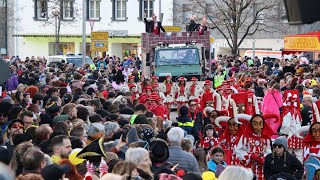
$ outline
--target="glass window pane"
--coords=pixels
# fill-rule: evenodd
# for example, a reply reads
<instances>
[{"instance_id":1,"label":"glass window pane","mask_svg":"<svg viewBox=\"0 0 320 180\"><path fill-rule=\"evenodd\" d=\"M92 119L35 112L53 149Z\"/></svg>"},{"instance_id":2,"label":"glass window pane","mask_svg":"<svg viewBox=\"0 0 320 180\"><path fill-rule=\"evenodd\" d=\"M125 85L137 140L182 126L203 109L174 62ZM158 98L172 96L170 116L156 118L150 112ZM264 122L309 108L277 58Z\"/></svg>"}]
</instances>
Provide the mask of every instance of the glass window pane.
<instances>
[{"instance_id":1,"label":"glass window pane","mask_svg":"<svg viewBox=\"0 0 320 180\"><path fill-rule=\"evenodd\" d=\"M100 1L96 1L96 9L99 10L100 10Z\"/></svg>"},{"instance_id":2,"label":"glass window pane","mask_svg":"<svg viewBox=\"0 0 320 180\"><path fill-rule=\"evenodd\" d=\"M90 1L89 6L89 8L90 10L94 8L94 1Z\"/></svg>"},{"instance_id":3,"label":"glass window pane","mask_svg":"<svg viewBox=\"0 0 320 180\"><path fill-rule=\"evenodd\" d=\"M100 9L97 9L96 12L96 18L100 18Z\"/></svg>"},{"instance_id":4,"label":"glass window pane","mask_svg":"<svg viewBox=\"0 0 320 180\"><path fill-rule=\"evenodd\" d=\"M144 5L144 9L148 9L148 1L146 0L144 0L144 4L142 5Z\"/></svg>"},{"instance_id":5,"label":"glass window pane","mask_svg":"<svg viewBox=\"0 0 320 180\"><path fill-rule=\"evenodd\" d=\"M90 10L89 18L94 18L94 10Z\"/></svg>"},{"instance_id":6,"label":"glass window pane","mask_svg":"<svg viewBox=\"0 0 320 180\"><path fill-rule=\"evenodd\" d=\"M122 18L125 18L126 16L126 9L123 9L122 12Z\"/></svg>"},{"instance_id":7,"label":"glass window pane","mask_svg":"<svg viewBox=\"0 0 320 180\"><path fill-rule=\"evenodd\" d=\"M118 10L121 9L121 1L117 1L116 6L117 11Z\"/></svg>"},{"instance_id":8,"label":"glass window pane","mask_svg":"<svg viewBox=\"0 0 320 180\"><path fill-rule=\"evenodd\" d=\"M121 18L121 10L117 10L117 14L116 12L117 15L117 18Z\"/></svg>"},{"instance_id":9,"label":"glass window pane","mask_svg":"<svg viewBox=\"0 0 320 180\"><path fill-rule=\"evenodd\" d=\"M149 3L149 8L152 9L153 9L153 5L154 1L152 0L150 0Z\"/></svg>"}]
</instances>

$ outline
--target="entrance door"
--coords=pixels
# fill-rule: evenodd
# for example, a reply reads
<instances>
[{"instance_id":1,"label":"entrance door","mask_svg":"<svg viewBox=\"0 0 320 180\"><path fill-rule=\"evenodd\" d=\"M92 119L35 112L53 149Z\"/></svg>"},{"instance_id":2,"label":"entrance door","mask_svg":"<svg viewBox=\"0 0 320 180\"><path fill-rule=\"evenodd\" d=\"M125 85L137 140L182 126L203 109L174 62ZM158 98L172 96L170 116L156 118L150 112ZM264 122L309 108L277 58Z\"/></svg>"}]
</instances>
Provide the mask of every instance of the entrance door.
<instances>
[{"instance_id":1,"label":"entrance door","mask_svg":"<svg viewBox=\"0 0 320 180\"><path fill-rule=\"evenodd\" d=\"M123 49L122 53L124 57L125 56L127 57L133 54L137 55L138 49L138 44L133 44L135 43L131 44L125 43L123 44L122 45L122 51Z\"/></svg>"}]
</instances>

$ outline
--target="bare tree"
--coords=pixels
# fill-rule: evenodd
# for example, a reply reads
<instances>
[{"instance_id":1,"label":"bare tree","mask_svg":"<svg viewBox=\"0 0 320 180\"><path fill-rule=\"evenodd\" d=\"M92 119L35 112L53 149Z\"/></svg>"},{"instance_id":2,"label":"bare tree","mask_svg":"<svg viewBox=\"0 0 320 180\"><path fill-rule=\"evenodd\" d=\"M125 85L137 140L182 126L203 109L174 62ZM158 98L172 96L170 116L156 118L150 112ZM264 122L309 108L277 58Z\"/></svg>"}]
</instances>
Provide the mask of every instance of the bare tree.
<instances>
[{"instance_id":1,"label":"bare tree","mask_svg":"<svg viewBox=\"0 0 320 180\"><path fill-rule=\"evenodd\" d=\"M45 13L41 15L45 17L49 20L45 21L44 22L43 26L50 26L55 28L55 53L59 55L59 51L60 37L61 27L66 26L64 27L71 26L76 26L76 23L79 19L79 10L75 0L45 0L43 2L48 4L43 5L48 8L48 10L43 12Z\"/></svg>"},{"instance_id":2,"label":"bare tree","mask_svg":"<svg viewBox=\"0 0 320 180\"><path fill-rule=\"evenodd\" d=\"M259 31L263 31L271 33L275 32L279 30L278 28L283 27L283 24L279 15L279 0L269 0L265 1L261 0L187 0L183 3L188 4L192 4L187 8L181 8L181 4L174 6L177 8L174 10L185 13L189 12L190 13L199 16L205 16L208 20L208 25L209 29L214 29L218 31L227 41L228 45L231 49L233 54L237 53L239 47L242 43L248 36L252 36Z\"/></svg>"}]
</instances>

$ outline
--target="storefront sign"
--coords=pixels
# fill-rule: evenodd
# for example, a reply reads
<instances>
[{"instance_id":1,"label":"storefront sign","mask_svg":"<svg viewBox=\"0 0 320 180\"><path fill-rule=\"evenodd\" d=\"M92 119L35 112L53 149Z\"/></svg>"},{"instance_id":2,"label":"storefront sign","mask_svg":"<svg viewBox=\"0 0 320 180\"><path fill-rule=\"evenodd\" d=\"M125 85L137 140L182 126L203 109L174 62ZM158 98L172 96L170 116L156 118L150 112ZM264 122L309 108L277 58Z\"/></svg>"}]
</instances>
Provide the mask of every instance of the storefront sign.
<instances>
[{"instance_id":1,"label":"storefront sign","mask_svg":"<svg viewBox=\"0 0 320 180\"><path fill-rule=\"evenodd\" d=\"M128 30L107 30L107 31L109 34L109 36L127 36L128 34Z\"/></svg>"},{"instance_id":2,"label":"storefront sign","mask_svg":"<svg viewBox=\"0 0 320 180\"><path fill-rule=\"evenodd\" d=\"M293 37L284 37L284 48L287 50L320 50L320 44L317 36L310 36L298 37L291 36Z\"/></svg>"}]
</instances>

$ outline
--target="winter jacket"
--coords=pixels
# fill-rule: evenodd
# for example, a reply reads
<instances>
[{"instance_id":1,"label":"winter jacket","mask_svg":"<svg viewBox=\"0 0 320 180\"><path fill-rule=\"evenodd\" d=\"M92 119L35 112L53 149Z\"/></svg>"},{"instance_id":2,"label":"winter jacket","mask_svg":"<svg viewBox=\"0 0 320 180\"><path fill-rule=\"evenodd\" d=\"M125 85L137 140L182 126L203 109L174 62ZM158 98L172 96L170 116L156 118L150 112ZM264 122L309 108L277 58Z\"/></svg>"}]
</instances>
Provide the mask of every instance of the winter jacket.
<instances>
[{"instance_id":1,"label":"winter jacket","mask_svg":"<svg viewBox=\"0 0 320 180\"><path fill-rule=\"evenodd\" d=\"M168 162L172 163L174 165L179 164L178 168L181 168L189 172L194 172L198 174L200 174L200 172L198 164L196 158L191 154L184 151L183 150L181 146L169 146L169 157L167 161Z\"/></svg>"},{"instance_id":2,"label":"winter jacket","mask_svg":"<svg viewBox=\"0 0 320 180\"><path fill-rule=\"evenodd\" d=\"M218 164L214 161L212 159L207 163L208 165L208 169L213 172L216 173L217 167L219 164ZM224 161L223 162L222 160L221 165L225 167L227 166L227 163Z\"/></svg>"},{"instance_id":3,"label":"winter jacket","mask_svg":"<svg viewBox=\"0 0 320 180\"><path fill-rule=\"evenodd\" d=\"M302 179L304 171L303 165L301 163L296 157L288 152L286 152L286 167L284 167L284 155L279 157L275 156L274 158L274 162L272 165L273 155L272 153L267 155L265 159L264 168L264 175L267 180L272 176L278 174L282 172L293 175L294 176L298 179Z\"/></svg>"}]
</instances>

